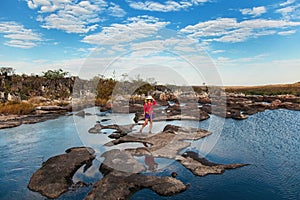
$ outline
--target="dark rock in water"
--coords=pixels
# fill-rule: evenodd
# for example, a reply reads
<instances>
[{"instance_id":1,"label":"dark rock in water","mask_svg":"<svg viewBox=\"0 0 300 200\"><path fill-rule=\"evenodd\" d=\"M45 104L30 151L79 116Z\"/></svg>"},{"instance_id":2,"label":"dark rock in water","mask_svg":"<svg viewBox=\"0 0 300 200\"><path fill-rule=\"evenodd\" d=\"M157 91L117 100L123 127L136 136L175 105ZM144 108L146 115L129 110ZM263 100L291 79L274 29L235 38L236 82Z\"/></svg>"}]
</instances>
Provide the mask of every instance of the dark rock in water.
<instances>
[{"instance_id":1,"label":"dark rock in water","mask_svg":"<svg viewBox=\"0 0 300 200\"><path fill-rule=\"evenodd\" d=\"M101 116L106 116L107 115L107 111L105 112L101 112L96 114L96 115Z\"/></svg>"},{"instance_id":2,"label":"dark rock in water","mask_svg":"<svg viewBox=\"0 0 300 200\"><path fill-rule=\"evenodd\" d=\"M105 122L110 120L112 119L103 119L99 122Z\"/></svg>"},{"instance_id":3,"label":"dark rock in water","mask_svg":"<svg viewBox=\"0 0 300 200\"><path fill-rule=\"evenodd\" d=\"M76 116L85 117L85 113L86 115L85 111L81 111L75 114Z\"/></svg>"},{"instance_id":4,"label":"dark rock in water","mask_svg":"<svg viewBox=\"0 0 300 200\"><path fill-rule=\"evenodd\" d=\"M186 186L187 189L189 189L191 185L190 183L187 183Z\"/></svg>"},{"instance_id":5,"label":"dark rock in water","mask_svg":"<svg viewBox=\"0 0 300 200\"><path fill-rule=\"evenodd\" d=\"M178 174L176 172L172 172L171 175L174 179Z\"/></svg>"},{"instance_id":6,"label":"dark rock in water","mask_svg":"<svg viewBox=\"0 0 300 200\"><path fill-rule=\"evenodd\" d=\"M232 110L231 113L231 118L239 120L247 119L248 117L240 112L239 110Z\"/></svg>"},{"instance_id":7,"label":"dark rock in water","mask_svg":"<svg viewBox=\"0 0 300 200\"><path fill-rule=\"evenodd\" d=\"M121 136L121 134L117 133L113 133L108 136L108 137L112 139L119 139Z\"/></svg>"},{"instance_id":8,"label":"dark rock in water","mask_svg":"<svg viewBox=\"0 0 300 200\"><path fill-rule=\"evenodd\" d=\"M133 120L135 123L138 123L139 119L139 117L138 113L135 113L135 116Z\"/></svg>"},{"instance_id":9,"label":"dark rock in water","mask_svg":"<svg viewBox=\"0 0 300 200\"><path fill-rule=\"evenodd\" d=\"M117 132L114 132L108 136L109 138L114 139L118 139L126 135L128 134L126 133L118 131L115 131Z\"/></svg>"},{"instance_id":10,"label":"dark rock in water","mask_svg":"<svg viewBox=\"0 0 300 200\"><path fill-rule=\"evenodd\" d=\"M98 123L94 125L95 126L91 128L87 131L90 133L97 134L95 133L100 133L102 129L101 126L102 125Z\"/></svg>"},{"instance_id":11,"label":"dark rock in water","mask_svg":"<svg viewBox=\"0 0 300 200\"><path fill-rule=\"evenodd\" d=\"M60 155L49 158L46 162L43 163L42 167L35 172L30 179L28 186L30 190L38 192L45 196L49 198L55 198L59 197L62 193L66 192L73 183L72 178L76 171L83 165L90 162L95 158L94 154L94 150L90 148L80 147L75 148L67 149L65 154Z\"/></svg>"}]
</instances>

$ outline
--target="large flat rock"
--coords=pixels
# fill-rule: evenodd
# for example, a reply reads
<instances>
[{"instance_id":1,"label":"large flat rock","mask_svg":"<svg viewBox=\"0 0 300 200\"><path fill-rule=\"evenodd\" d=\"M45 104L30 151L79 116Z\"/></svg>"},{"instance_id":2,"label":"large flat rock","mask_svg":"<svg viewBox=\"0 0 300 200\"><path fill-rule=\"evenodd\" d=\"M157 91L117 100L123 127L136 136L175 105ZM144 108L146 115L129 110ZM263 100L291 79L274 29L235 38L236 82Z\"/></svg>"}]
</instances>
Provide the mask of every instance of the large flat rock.
<instances>
[{"instance_id":1,"label":"large flat rock","mask_svg":"<svg viewBox=\"0 0 300 200\"><path fill-rule=\"evenodd\" d=\"M225 170L234 169L245 166L249 165L247 164L220 164L211 162L201 157L197 154L194 152L186 152L181 156L177 156L176 159L179 162L186 168L190 170L194 175L201 176L205 176L209 174L221 174L225 172Z\"/></svg>"},{"instance_id":2,"label":"large flat rock","mask_svg":"<svg viewBox=\"0 0 300 200\"><path fill-rule=\"evenodd\" d=\"M155 157L160 157L174 159L178 154L182 150L190 146L192 143L186 140L198 140L211 134L211 132L202 129L196 128L185 128L171 125L167 125L164 129L163 132L153 135L133 134L127 135L118 139L112 141L106 144L106 146L110 146L117 145L123 143L138 142L151 145L148 147L143 147L131 149L125 149L129 152L134 155L140 156L145 155L151 155Z\"/></svg>"},{"instance_id":3,"label":"large flat rock","mask_svg":"<svg viewBox=\"0 0 300 200\"><path fill-rule=\"evenodd\" d=\"M184 191L188 188L181 181L171 177L144 176L143 175L135 174L128 175L126 174L121 174L117 175L109 174L95 184L93 189L84 200L113 200L128 199L136 192L141 189L148 188L160 195L165 196L170 196Z\"/></svg>"},{"instance_id":4,"label":"large flat rock","mask_svg":"<svg viewBox=\"0 0 300 200\"><path fill-rule=\"evenodd\" d=\"M77 147L66 150L66 153L64 154L52 157L43 163L42 167L35 172L32 176L29 183L28 187L30 190L38 192L45 196L49 198L55 198L59 197L62 193L66 192L73 183L72 178L75 173L81 166L90 162L95 158L94 154L94 150L90 148L81 147Z\"/></svg>"}]
</instances>

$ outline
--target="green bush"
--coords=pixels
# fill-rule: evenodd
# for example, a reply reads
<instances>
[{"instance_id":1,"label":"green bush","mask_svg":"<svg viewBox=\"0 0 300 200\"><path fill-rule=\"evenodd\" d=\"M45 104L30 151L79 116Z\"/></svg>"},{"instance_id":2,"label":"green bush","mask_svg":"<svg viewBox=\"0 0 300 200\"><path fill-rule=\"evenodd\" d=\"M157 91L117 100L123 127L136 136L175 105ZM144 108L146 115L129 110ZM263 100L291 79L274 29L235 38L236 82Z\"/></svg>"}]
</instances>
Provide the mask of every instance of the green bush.
<instances>
[{"instance_id":1,"label":"green bush","mask_svg":"<svg viewBox=\"0 0 300 200\"><path fill-rule=\"evenodd\" d=\"M66 72L65 72L61 69L57 69L59 70L49 70L45 72L41 72L43 73L43 77L47 78L48 79L59 79L63 78L70 73Z\"/></svg>"}]
</instances>

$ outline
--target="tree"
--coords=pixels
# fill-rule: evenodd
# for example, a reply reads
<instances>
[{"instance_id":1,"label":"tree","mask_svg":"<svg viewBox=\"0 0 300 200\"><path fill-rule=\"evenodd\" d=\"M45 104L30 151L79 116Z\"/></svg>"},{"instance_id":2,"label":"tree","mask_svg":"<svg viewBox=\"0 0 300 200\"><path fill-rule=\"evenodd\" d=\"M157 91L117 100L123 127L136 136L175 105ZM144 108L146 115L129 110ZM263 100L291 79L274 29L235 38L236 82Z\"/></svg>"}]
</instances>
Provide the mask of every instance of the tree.
<instances>
[{"instance_id":1,"label":"tree","mask_svg":"<svg viewBox=\"0 0 300 200\"><path fill-rule=\"evenodd\" d=\"M14 74L15 71L16 70L11 67L1 67L0 69L0 73L1 75L5 75L5 76Z\"/></svg>"},{"instance_id":2,"label":"tree","mask_svg":"<svg viewBox=\"0 0 300 200\"><path fill-rule=\"evenodd\" d=\"M47 78L48 79L59 79L64 78L67 74L68 76L69 72L65 72L61 69L57 69L59 70L49 70L46 72L41 72L43 73L43 77Z\"/></svg>"}]
</instances>

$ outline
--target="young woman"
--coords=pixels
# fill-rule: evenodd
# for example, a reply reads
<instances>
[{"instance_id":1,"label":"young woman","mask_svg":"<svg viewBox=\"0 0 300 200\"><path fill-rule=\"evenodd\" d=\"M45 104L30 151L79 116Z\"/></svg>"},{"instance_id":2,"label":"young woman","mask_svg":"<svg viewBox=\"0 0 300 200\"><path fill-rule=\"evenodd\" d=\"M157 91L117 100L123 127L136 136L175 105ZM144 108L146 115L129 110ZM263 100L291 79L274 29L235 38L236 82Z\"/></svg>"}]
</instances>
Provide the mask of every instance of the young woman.
<instances>
[{"instance_id":1,"label":"young woman","mask_svg":"<svg viewBox=\"0 0 300 200\"><path fill-rule=\"evenodd\" d=\"M153 116L154 118L153 113L153 106L157 105L156 104L156 100L151 96L148 96L145 101L144 106L144 113L145 121L140 130L141 133L143 129L148 123L149 120L150 122L149 132L150 134L152 130L152 126Z\"/></svg>"}]
</instances>

